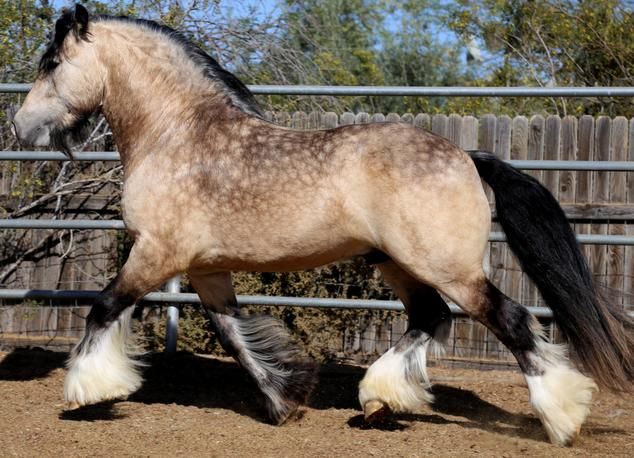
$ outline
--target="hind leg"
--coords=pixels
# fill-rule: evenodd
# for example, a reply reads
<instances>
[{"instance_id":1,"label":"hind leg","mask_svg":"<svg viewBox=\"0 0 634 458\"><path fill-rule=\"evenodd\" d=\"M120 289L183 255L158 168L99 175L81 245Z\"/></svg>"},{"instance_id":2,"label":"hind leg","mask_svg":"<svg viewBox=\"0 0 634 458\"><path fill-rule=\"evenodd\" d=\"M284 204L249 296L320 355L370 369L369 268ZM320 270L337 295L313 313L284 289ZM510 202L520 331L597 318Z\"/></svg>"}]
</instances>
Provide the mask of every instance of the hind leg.
<instances>
[{"instance_id":1,"label":"hind leg","mask_svg":"<svg viewBox=\"0 0 634 458\"><path fill-rule=\"evenodd\" d=\"M192 285L199 295L218 338L225 351L235 358L253 379L264 395L269 416L273 423L281 424L301 405L305 403L316 382L316 365L312 362L301 358L298 350L282 321L266 315L241 315L237 303L231 281L231 273L216 273L205 275L189 275Z\"/></svg>"},{"instance_id":2,"label":"hind leg","mask_svg":"<svg viewBox=\"0 0 634 458\"><path fill-rule=\"evenodd\" d=\"M405 305L409 319L407 332L396 344L369 367L359 386L359 399L365 415L369 421L379 418L389 411L406 412L417 410L425 403L433 402L433 397L427 390L430 384L426 369L426 351L432 339L443 343L448 338L451 322L451 314L450 309L435 289L420 282L399 267L392 260L378 265L384 278Z\"/></svg>"},{"instance_id":3,"label":"hind leg","mask_svg":"<svg viewBox=\"0 0 634 458\"><path fill-rule=\"evenodd\" d=\"M137 390L141 386L140 363L134 357L138 352L135 348L130 329L130 318L133 304L146 293L161 284L176 273L169 264L160 259L159 248L139 240L134 245L127 261L119 274L97 297L86 320L86 329L83 338L71 352L64 388L64 394L68 409L125 396Z\"/></svg>"},{"instance_id":4,"label":"hind leg","mask_svg":"<svg viewBox=\"0 0 634 458\"><path fill-rule=\"evenodd\" d=\"M541 327L535 318L530 315L527 309L506 296L487 280L482 274L477 276L473 281L461 281L446 285L443 291L454 300L473 318L487 326L513 354L516 358L527 382L532 406L540 418L551 441L559 445L568 445L577 433L589 412L593 392L596 388L595 383L570 365L563 346L548 343L544 338Z\"/></svg>"}]
</instances>

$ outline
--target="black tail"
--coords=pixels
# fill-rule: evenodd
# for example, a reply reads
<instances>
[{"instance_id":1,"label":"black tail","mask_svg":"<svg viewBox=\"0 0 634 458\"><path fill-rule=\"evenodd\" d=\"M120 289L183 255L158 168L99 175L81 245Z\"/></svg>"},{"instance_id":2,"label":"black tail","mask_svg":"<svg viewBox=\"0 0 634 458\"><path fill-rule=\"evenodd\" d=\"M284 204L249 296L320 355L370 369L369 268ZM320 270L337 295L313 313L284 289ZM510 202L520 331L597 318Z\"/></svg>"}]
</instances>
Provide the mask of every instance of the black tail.
<instances>
[{"instance_id":1,"label":"black tail","mask_svg":"<svg viewBox=\"0 0 634 458\"><path fill-rule=\"evenodd\" d=\"M634 322L622 308L610 304L601 298L596 289L589 268L563 211L551 193L535 179L515 169L490 153L470 150L470 155L481 177L494 191L496 203L497 218L505 233L510 247L552 311L557 324L570 344L572 353L599 384L612 389L631 390L634 377Z\"/></svg>"}]
</instances>

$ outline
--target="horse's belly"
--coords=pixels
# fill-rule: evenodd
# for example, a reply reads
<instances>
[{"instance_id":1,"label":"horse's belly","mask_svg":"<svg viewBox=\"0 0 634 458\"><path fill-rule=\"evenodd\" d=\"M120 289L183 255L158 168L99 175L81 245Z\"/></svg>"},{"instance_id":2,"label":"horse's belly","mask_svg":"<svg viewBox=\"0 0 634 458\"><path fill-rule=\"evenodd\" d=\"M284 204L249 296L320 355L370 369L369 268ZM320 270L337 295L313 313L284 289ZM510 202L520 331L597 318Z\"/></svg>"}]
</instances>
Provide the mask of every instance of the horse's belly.
<instances>
[{"instance_id":1,"label":"horse's belly","mask_svg":"<svg viewBox=\"0 0 634 458\"><path fill-rule=\"evenodd\" d=\"M286 244L269 243L265 240L256 238L244 240L240 243L224 243L222 248L204 250L192 263L190 270L195 271L216 270L231 271L290 271L310 269L343 259L367 253L371 248L361 242L350 240L327 244L314 244L309 240L292 243L288 240Z\"/></svg>"}]
</instances>

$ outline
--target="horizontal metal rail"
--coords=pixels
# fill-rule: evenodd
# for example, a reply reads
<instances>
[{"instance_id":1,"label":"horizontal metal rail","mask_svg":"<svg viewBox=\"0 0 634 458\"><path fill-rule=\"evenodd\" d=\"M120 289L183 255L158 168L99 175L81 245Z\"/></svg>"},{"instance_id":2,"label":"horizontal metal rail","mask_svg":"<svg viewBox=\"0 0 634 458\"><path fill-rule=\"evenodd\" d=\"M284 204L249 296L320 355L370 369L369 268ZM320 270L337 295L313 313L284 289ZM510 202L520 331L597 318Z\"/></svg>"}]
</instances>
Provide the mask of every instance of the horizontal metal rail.
<instances>
[{"instance_id":1,"label":"horizontal metal rail","mask_svg":"<svg viewBox=\"0 0 634 458\"><path fill-rule=\"evenodd\" d=\"M523 170L551 170L584 171L634 171L634 161L587 161L565 160L506 160L506 162L516 168Z\"/></svg>"},{"instance_id":2,"label":"horizontal metal rail","mask_svg":"<svg viewBox=\"0 0 634 458\"><path fill-rule=\"evenodd\" d=\"M237 295L239 305L283 306L293 306L311 308L369 309L374 310L405 311L404 307L401 301L354 299L326 298L313 298L277 296ZM0 300L57 300L61 301L84 300L94 300L100 291L61 290L0 289ZM200 300L198 295L194 293L184 293L152 292L143 297L143 301L155 303L186 304L199 304ZM546 307L531 307L526 307L532 315L541 318L553 318L552 311ZM449 306L453 315L460 316L466 316L466 312L451 302ZM634 312L630 312L630 316L634 316Z\"/></svg>"},{"instance_id":3,"label":"horizontal metal rail","mask_svg":"<svg viewBox=\"0 0 634 458\"><path fill-rule=\"evenodd\" d=\"M121 230L125 229L125 223L121 220L88 220L84 219L70 220L36 219L19 218L17 219L0 219L0 229L50 229L61 230L65 229L80 230L106 230L110 229ZM590 234L581 234L577 236L578 242L582 244L597 245L634 245L634 236L618 235ZM501 232L492 232L489 237L489 241L496 242L505 242L507 237Z\"/></svg>"},{"instance_id":4,"label":"horizontal metal rail","mask_svg":"<svg viewBox=\"0 0 634 458\"><path fill-rule=\"evenodd\" d=\"M70 158L63 153L55 151L13 151L0 151L0 161L68 161ZM119 153L115 151L86 151L82 152L73 152L73 160L80 161L119 161L120 157Z\"/></svg>"},{"instance_id":5,"label":"horizontal metal rail","mask_svg":"<svg viewBox=\"0 0 634 458\"><path fill-rule=\"evenodd\" d=\"M360 309L404 311L404 306L400 301L378 300L342 299L332 298L316 298L273 296L259 296L237 295L239 305L288 306L327 308ZM58 290L0 289L0 299L11 300L94 300L100 291ZM198 295L194 293L176 293L154 292L146 295L143 300L149 302L158 303L199 304L200 300ZM552 317L552 312L544 307L528 307L531 313L538 317L548 318ZM454 304L450 304L450 309L454 315L465 315L464 311Z\"/></svg>"},{"instance_id":6,"label":"horizontal metal rail","mask_svg":"<svg viewBox=\"0 0 634 458\"><path fill-rule=\"evenodd\" d=\"M325 86L303 85L248 85L249 89L255 94L270 95L301 95L344 96L428 96L467 97L629 97L634 96L634 87L555 87L548 88L530 87L429 87L387 86Z\"/></svg>"},{"instance_id":7,"label":"horizontal metal rail","mask_svg":"<svg viewBox=\"0 0 634 458\"><path fill-rule=\"evenodd\" d=\"M425 96L462 97L630 97L634 96L634 87L628 87L437 87L415 86L338 86L316 85L249 85L247 86L254 94L267 95L295 95L318 96ZM9 93L27 93L31 88L32 84L20 83L0 83L0 92Z\"/></svg>"},{"instance_id":8,"label":"horizontal metal rail","mask_svg":"<svg viewBox=\"0 0 634 458\"><path fill-rule=\"evenodd\" d=\"M634 161L585 161L563 160L506 160L505 162L519 169L526 170L557 170L580 171L634 171ZM26 161L30 160L41 161L65 161L70 159L61 152L49 151L0 151L0 161ZM73 152L73 159L79 161L119 161L120 157L118 152L96 151L94 152Z\"/></svg>"},{"instance_id":9,"label":"horizontal metal rail","mask_svg":"<svg viewBox=\"0 0 634 458\"><path fill-rule=\"evenodd\" d=\"M121 220L90 220L86 219L64 220L42 219L34 219L20 218L18 219L0 219L0 229L54 229L59 230L63 229L84 230L106 230L110 229L125 230L125 223Z\"/></svg>"}]
</instances>

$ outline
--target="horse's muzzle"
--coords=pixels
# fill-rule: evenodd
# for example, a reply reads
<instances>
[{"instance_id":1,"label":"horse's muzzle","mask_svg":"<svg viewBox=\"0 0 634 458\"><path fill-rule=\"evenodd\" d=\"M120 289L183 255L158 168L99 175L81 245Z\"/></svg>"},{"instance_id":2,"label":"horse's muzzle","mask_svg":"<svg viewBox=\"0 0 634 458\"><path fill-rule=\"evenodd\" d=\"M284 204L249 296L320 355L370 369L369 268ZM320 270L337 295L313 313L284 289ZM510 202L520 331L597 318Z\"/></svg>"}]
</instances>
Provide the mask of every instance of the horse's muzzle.
<instances>
[{"instance_id":1,"label":"horse's muzzle","mask_svg":"<svg viewBox=\"0 0 634 458\"><path fill-rule=\"evenodd\" d=\"M44 147L50 145L50 129L46 124L30 125L19 118L19 112L12 122L12 130L19 142L21 146L31 146Z\"/></svg>"}]
</instances>

